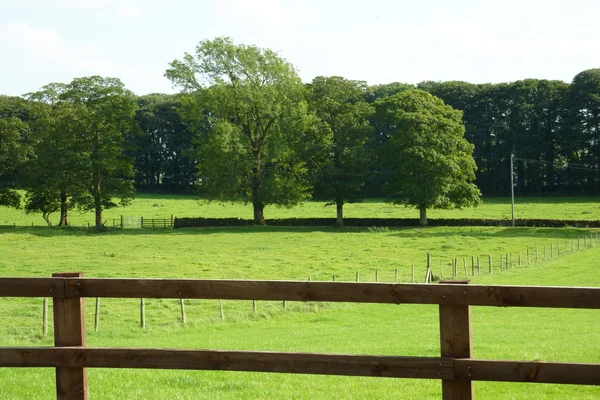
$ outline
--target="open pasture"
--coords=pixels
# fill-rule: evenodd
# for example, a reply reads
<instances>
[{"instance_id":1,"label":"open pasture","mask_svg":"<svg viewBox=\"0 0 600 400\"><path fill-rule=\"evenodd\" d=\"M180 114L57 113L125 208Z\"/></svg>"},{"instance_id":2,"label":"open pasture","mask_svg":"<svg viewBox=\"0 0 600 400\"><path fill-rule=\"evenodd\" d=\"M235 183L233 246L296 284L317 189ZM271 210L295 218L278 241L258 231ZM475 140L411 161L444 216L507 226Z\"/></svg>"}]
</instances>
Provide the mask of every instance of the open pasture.
<instances>
[{"instance_id":1,"label":"open pasture","mask_svg":"<svg viewBox=\"0 0 600 400\"><path fill-rule=\"evenodd\" d=\"M361 281L374 281L377 268L380 281L393 281L396 267L402 282L411 281L411 264L415 263L418 281L424 280L426 253L431 252L434 275L439 276L441 259L448 266L451 258L491 254L495 257L576 238L592 232L583 229L497 228L358 229L259 227L167 230L113 230L99 235L83 229L9 228L0 229L0 276L48 276L57 271L84 271L87 277L143 277L326 280L353 281L359 271ZM139 301L103 299L99 332L93 332L94 299L87 300L88 346L197 348L433 356L439 355L439 332L437 306L412 306L288 303L286 311L280 302L258 302L255 314L250 301L224 301L225 320L221 320L217 300L187 301L188 325L181 324L177 300L148 300L146 305L147 329L139 328ZM440 399L440 381L311 376L279 374L90 369L90 388L93 398L112 399L133 398L216 399L292 398L296 399L373 398ZM474 354L478 358L586 362L600 362L600 320L596 311L473 307ZM597 262L600 248L593 247L556 258L506 270L473 277L472 283L583 286L600 286ZM50 345L53 336L41 337L41 299L5 299L0 304L0 345ZM476 382L476 392L479 399L552 399L557 398L590 399L600 397L600 388L593 387ZM49 369L0 369L2 399L51 399L54 389L54 372Z\"/></svg>"},{"instance_id":2,"label":"open pasture","mask_svg":"<svg viewBox=\"0 0 600 400\"><path fill-rule=\"evenodd\" d=\"M200 201L197 196L174 195L138 194L130 206L105 210L104 215L107 226L120 223L120 216L124 217L126 226L139 224L140 217L149 218L168 218L172 215L177 217L252 218L252 209L250 204L234 203L224 203ZM516 199L515 213L517 218L524 219L600 220L600 197L553 197L547 198L526 197ZM447 210L428 210L428 218L470 218L493 219L511 219L510 197L504 198L483 198L483 204L474 208ZM350 218L418 218L418 210L388 203L380 199L371 199L362 203L348 204L344 205L344 216ZM265 218L335 218L335 206L326 206L325 202L307 201L295 207L287 208L268 206L265 210ZM26 214L22 211L0 206L0 225L16 226L44 226L45 222L40 214ZM71 209L69 218L72 225L80 227L94 226L94 212L82 213ZM58 220L58 214L53 214L50 219L56 224Z\"/></svg>"}]
</instances>

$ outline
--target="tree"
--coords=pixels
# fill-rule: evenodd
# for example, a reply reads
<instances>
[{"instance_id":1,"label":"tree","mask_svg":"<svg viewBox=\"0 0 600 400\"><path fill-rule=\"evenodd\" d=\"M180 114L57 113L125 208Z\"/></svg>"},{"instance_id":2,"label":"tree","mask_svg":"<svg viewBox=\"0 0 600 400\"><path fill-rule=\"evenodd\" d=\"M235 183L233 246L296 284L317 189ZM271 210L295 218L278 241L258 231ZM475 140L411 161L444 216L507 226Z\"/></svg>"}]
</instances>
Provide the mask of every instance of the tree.
<instances>
[{"instance_id":1,"label":"tree","mask_svg":"<svg viewBox=\"0 0 600 400\"><path fill-rule=\"evenodd\" d=\"M584 164L595 169L600 165L600 69L590 69L579 73L573 79L568 96L568 107L569 111L566 123L567 129L567 140L565 140L565 154L568 161L578 164ZM600 188L600 177L597 170L580 171L576 170L570 170L569 180L577 186L580 191L598 192Z\"/></svg>"},{"instance_id":2,"label":"tree","mask_svg":"<svg viewBox=\"0 0 600 400\"><path fill-rule=\"evenodd\" d=\"M133 135L128 139L136 144L136 148L132 154L135 159L136 186L150 191L165 190L171 192L188 192L195 179L196 161L186 155L192 148L193 134L183 121L180 112L182 106L181 95L149 94L138 98L139 109L136 114L136 119L139 123L141 130L139 134Z\"/></svg>"},{"instance_id":3,"label":"tree","mask_svg":"<svg viewBox=\"0 0 600 400\"><path fill-rule=\"evenodd\" d=\"M337 213L337 226L343 226L343 207L345 203L359 202L362 198L361 190L365 183L369 170L369 160L365 145L369 139L372 131L368 119L374 111L372 106L365 102L369 87L363 82L347 80L341 77L316 77L309 86L309 106L322 121L323 135L322 162L315 173L315 191L314 197L325 199L336 205Z\"/></svg>"},{"instance_id":4,"label":"tree","mask_svg":"<svg viewBox=\"0 0 600 400\"><path fill-rule=\"evenodd\" d=\"M68 211L70 207L70 200L74 197L81 197L84 187L80 184L85 178L85 171L81 168L82 160L86 156L81 145L81 136L85 129L86 124L82 119L86 112L83 105L66 101L60 98L68 89L67 85L59 83L52 83L43 87L40 91L25 95L31 103L33 112L38 123L33 130L33 134L36 138L35 152L36 156L27 166L27 180L28 190L25 207L27 212L40 212L49 225L49 215L60 210L59 226L69 226Z\"/></svg>"},{"instance_id":5,"label":"tree","mask_svg":"<svg viewBox=\"0 0 600 400\"><path fill-rule=\"evenodd\" d=\"M390 131L390 138L381 148L381 159L382 167L386 174L386 183L383 188L393 203L419 208L421 225L427 225L426 210L430 208L445 208L470 206L479 204L480 191L472 182L475 178L476 166L472 156L474 146L464 139L465 129L462 119L462 112L453 109L438 98L424 91L416 89L396 94L377 103L376 107L381 119L394 128Z\"/></svg>"},{"instance_id":6,"label":"tree","mask_svg":"<svg viewBox=\"0 0 600 400\"><path fill-rule=\"evenodd\" d=\"M272 51L253 46L235 45L228 37L200 42L194 55L186 53L182 60L174 60L165 75L185 93L192 94L197 104L206 105L210 113L210 132L201 131L196 134L198 170L203 192L210 198L228 201L241 200L253 203L254 224L264 224L264 209L267 204L291 206L306 198L309 193L305 164L301 159L300 154L305 143L303 136L312 120L307 115L303 85L293 66ZM192 127L195 118L205 119L204 115L189 115L185 117Z\"/></svg>"},{"instance_id":7,"label":"tree","mask_svg":"<svg viewBox=\"0 0 600 400\"><path fill-rule=\"evenodd\" d=\"M125 154L127 147L124 137L126 133L139 129L134 118L137 106L134 94L126 89L119 79L94 76L82 78L77 78L67 85L59 96L60 100L73 106L77 123L76 140L71 148L75 153L78 169L81 173L80 188L71 200L84 211L95 210L95 225L98 230L103 229L102 210L118 206L113 199L118 197L120 205L127 205L134 194L133 181L133 160Z\"/></svg>"},{"instance_id":8,"label":"tree","mask_svg":"<svg viewBox=\"0 0 600 400\"><path fill-rule=\"evenodd\" d=\"M18 175L19 169L33 156L31 142L29 137L29 127L28 123L29 115L29 111L26 102L19 98L14 97L0 96L0 205L15 207L20 207L20 196L15 189L18 182Z\"/></svg>"}]
</instances>

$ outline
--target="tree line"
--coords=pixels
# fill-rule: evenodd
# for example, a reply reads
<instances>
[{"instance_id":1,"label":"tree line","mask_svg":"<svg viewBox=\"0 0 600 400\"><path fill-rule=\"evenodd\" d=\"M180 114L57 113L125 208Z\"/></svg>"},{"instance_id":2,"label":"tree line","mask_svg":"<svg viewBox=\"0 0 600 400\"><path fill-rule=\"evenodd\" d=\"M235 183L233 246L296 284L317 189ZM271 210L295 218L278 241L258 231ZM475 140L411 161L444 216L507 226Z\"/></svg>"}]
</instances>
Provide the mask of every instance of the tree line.
<instances>
[{"instance_id":1,"label":"tree line","mask_svg":"<svg viewBox=\"0 0 600 400\"><path fill-rule=\"evenodd\" d=\"M264 207L270 205L291 206L311 197L335 205L339 225L343 224L343 205L373 196L420 209L421 223L426 223L426 209L472 206L479 202L480 190L486 195L502 195L510 192L509 165L511 152L519 158L515 166L517 191L530 194L569 193L597 193L600 178L596 170L600 155L600 68L579 73L571 83L531 79L512 83L479 85L462 82L423 82L417 85L397 83L373 86L340 77L318 77L305 85L291 64L269 49L234 44L229 38L201 41L194 53L173 61L165 74L181 92L173 95L155 94L137 97L117 79L98 77L78 78L67 84L52 83L21 98L0 96L0 203L42 213L47 222L51 213L60 213L60 225L68 225L69 208L96 212L96 227L102 227L102 210L129 202L136 190L175 193L196 192L207 199L247 201L253 205L255 223L264 223ZM28 189L25 198L21 200L15 188Z\"/></svg>"}]
</instances>

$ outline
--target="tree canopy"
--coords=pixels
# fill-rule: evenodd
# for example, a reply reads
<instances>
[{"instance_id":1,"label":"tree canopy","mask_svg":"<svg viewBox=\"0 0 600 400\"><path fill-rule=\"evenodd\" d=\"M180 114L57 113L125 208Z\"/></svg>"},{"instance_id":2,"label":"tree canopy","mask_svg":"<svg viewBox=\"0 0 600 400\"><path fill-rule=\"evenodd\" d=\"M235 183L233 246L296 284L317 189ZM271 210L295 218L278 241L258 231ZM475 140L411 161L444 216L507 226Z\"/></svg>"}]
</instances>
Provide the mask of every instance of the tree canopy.
<instances>
[{"instance_id":1,"label":"tree canopy","mask_svg":"<svg viewBox=\"0 0 600 400\"><path fill-rule=\"evenodd\" d=\"M264 224L264 207L269 204L287 206L296 204L309 195L305 164L299 157L304 143L302 138L312 121L308 118L303 85L293 66L273 51L252 46L236 45L228 37L200 42L194 55L186 53L182 60L174 60L165 75L185 93L193 94L198 102L205 105L210 111L211 129L209 133L202 131L196 135L199 150L197 154L199 175L204 193L210 198L222 200L244 200L252 203L255 223ZM188 115L188 122L204 115Z\"/></svg>"},{"instance_id":2,"label":"tree canopy","mask_svg":"<svg viewBox=\"0 0 600 400\"><path fill-rule=\"evenodd\" d=\"M462 119L462 112L453 109L441 100L422 90L415 89L396 94L381 101L376 104L379 116L392 128L389 139L381 148L381 160L386 179L384 189L389 199L395 203L420 209L420 220L422 225L427 225L426 210L432 208L444 208L474 206L479 203L480 191L474 184L476 166L472 156L473 146L464 138L465 128Z\"/></svg>"},{"instance_id":3,"label":"tree canopy","mask_svg":"<svg viewBox=\"0 0 600 400\"><path fill-rule=\"evenodd\" d=\"M310 107L316 114L322 123L321 158L313 173L315 185L313 198L324 199L336 205L337 213L337 226L343 226L343 204L360 201L364 195L362 189L369 174L371 159L367 150L366 143L370 139L372 128L368 119L374 112L373 107L367 103L368 87L364 82L347 80L341 77L316 77L309 86L309 101Z\"/></svg>"}]
</instances>

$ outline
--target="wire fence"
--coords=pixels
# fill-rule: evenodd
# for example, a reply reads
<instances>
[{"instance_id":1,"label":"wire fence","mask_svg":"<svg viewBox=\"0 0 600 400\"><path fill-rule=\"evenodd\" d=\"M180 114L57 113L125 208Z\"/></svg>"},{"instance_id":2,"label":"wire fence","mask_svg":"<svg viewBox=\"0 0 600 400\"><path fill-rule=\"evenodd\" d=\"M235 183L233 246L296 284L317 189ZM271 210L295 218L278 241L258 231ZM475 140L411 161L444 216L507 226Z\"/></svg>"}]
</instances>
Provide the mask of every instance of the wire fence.
<instances>
[{"instance_id":1,"label":"wire fence","mask_svg":"<svg viewBox=\"0 0 600 400\"><path fill-rule=\"evenodd\" d=\"M250 318L263 318L284 312L313 312L331 307L329 303L312 303L292 302L215 300L163 299L119 299L105 298L99 299L87 298L86 303L86 324L89 331L106 331L141 328L148 329L165 327L188 326L193 327L220 320L238 320ZM322 275L316 278L308 276L305 280L326 280L347 282L428 283L442 279L467 279L474 276L496 274L512 269L549 261L600 246L598 232L577 238L554 241L543 246L530 246L515 252L436 259L427 254L426 263L413 264L408 267L389 269L372 269L362 274L349 268L342 274L331 274L327 280ZM0 298L0 347L46 340L53 331L53 314L52 299L26 298Z\"/></svg>"}]
</instances>

